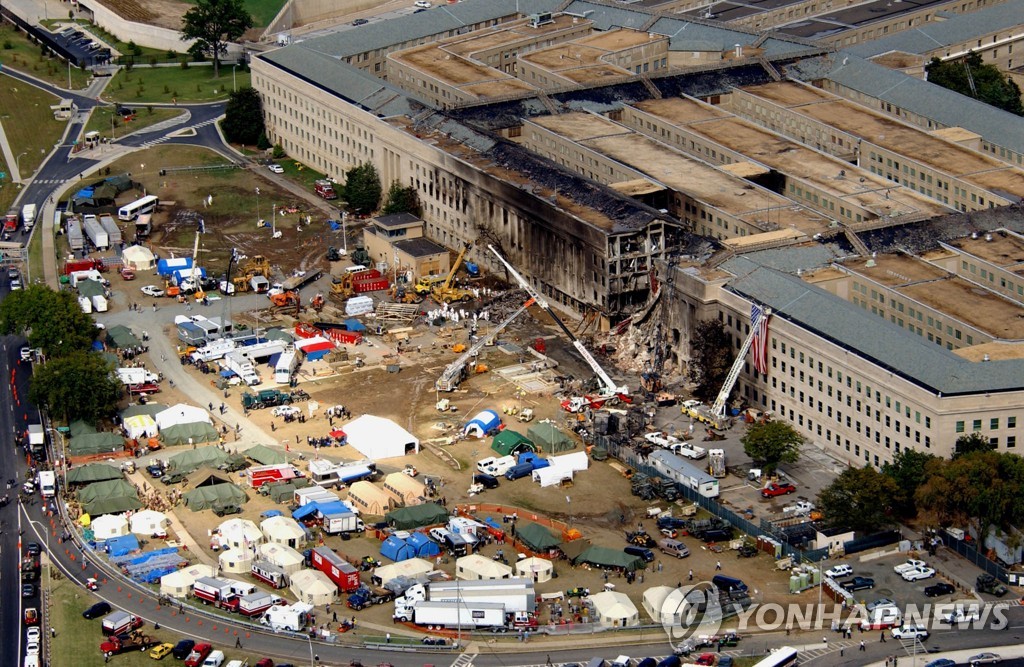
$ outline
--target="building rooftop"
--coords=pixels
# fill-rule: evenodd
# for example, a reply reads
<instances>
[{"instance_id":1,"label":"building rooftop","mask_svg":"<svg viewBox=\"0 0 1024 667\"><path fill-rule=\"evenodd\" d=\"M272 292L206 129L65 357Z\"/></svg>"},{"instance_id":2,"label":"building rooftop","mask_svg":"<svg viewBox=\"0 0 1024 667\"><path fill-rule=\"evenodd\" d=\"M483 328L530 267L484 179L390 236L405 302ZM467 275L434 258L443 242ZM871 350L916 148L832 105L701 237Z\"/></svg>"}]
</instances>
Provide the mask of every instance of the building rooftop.
<instances>
[{"instance_id":1,"label":"building rooftop","mask_svg":"<svg viewBox=\"0 0 1024 667\"><path fill-rule=\"evenodd\" d=\"M414 257L428 257L434 255L443 254L447 252L446 248L424 237L407 239L395 241L392 246Z\"/></svg>"},{"instance_id":2,"label":"building rooftop","mask_svg":"<svg viewBox=\"0 0 1024 667\"><path fill-rule=\"evenodd\" d=\"M374 219L374 223L379 226L385 228L392 228L405 226L413 224L423 224L422 219L408 212L404 212L394 214L379 216Z\"/></svg>"},{"instance_id":3,"label":"building rooftop","mask_svg":"<svg viewBox=\"0 0 1024 667\"><path fill-rule=\"evenodd\" d=\"M895 288L923 281L933 281L945 279L949 274L933 265L911 256L903 254L880 254L870 258L855 258L844 261L842 266L854 273L862 275L883 285Z\"/></svg>"},{"instance_id":4,"label":"building rooftop","mask_svg":"<svg viewBox=\"0 0 1024 667\"><path fill-rule=\"evenodd\" d=\"M996 230L983 235L979 235L975 238L968 237L949 242L949 245L965 253L1006 269L1015 270L1024 263L1024 238L1015 233L1004 230Z\"/></svg>"},{"instance_id":5,"label":"building rooftop","mask_svg":"<svg viewBox=\"0 0 1024 667\"><path fill-rule=\"evenodd\" d=\"M845 6L835 11L815 14L812 20L801 19L777 28L780 32L797 36L819 39L831 32L838 32L869 24L876 21L887 20L900 14L913 12L933 6L944 4L949 0L902 0L896 3L889 0L872 0L872 1ZM807 34L807 26L814 24L820 28L824 26L835 26L834 30L823 31L816 35Z\"/></svg>"}]
</instances>

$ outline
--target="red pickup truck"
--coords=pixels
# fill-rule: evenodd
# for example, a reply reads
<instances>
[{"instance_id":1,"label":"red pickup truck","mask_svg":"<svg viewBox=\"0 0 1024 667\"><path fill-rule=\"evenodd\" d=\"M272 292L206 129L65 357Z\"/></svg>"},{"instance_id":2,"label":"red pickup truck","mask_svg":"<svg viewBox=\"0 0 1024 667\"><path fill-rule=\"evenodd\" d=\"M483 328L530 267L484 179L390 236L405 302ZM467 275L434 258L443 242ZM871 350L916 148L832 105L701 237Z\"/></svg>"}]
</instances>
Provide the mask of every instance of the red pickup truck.
<instances>
[{"instance_id":1,"label":"red pickup truck","mask_svg":"<svg viewBox=\"0 0 1024 667\"><path fill-rule=\"evenodd\" d=\"M196 645L195 645L191 653L189 654L184 663L185 667L200 667L206 658L212 651L212 646L207 643L201 643Z\"/></svg>"},{"instance_id":2,"label":"red pickup truck","mask_svg":"<svg viewBox=\"0 0 1024 667\"><path fill-rule=\"evenodd\" d=\"M770 498L793 493L796 491L796 487L792 483L778 482L773 482L765 486L761 491L762 498Z\"/></svg>"}]
</instances>

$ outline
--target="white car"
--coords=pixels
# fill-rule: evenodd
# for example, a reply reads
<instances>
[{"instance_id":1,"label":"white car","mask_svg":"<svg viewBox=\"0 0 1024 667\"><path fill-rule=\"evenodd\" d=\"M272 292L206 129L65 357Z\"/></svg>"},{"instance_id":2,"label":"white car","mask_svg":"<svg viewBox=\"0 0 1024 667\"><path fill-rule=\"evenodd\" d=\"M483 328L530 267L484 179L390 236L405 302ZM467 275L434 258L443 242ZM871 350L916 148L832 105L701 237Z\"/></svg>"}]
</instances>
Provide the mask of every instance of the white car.
<instances>
[{"instance_id":1,"label":"white car","mask_svg":"<svg viewBox=\"0 0 1024 667\"><path fill-rule=\"evenodd\" d=\"M11 291L24 289L22 283L20 279L16 279L11 281L10 287Z\"/></svg>"},{"instance_id":2,"label":"white car","mask_svg":"<svg viewBox=\"0 0 1024 667\"><path fill-rule=\"evenodd\" d=\"M40 645L38 641L27 642L25 649L26 656L38 656L40 651Z\"/></svg>"},{"instance_id":3,"label":"white car","mask_svg":"<svg viewBox=\"0 0 1024 667\"><path fill-rule=\"evenodd\" d=\"M924 626L918 625L906 625L892 629L891 633L894 638L900 639L923 640L929 638L929 632Z\"/></svg>"},{"instance_id":4,"label":"white car","mask_svg":"<svg viewBox=\"0 0 1024 667\"><path fill-rule=\"evenodd\" d=\"M277 164L268 164L268 169L272 172L276 174L283 174L284 170L282 166Z\"/></svg>"},{"instance_id":5,"label":"white car","mask_svg":"<svg viewBox=\"0 0 1024 667\"><path fill-rule=\"evenodd\" d=\"M23 361L31 361L33 356L32 349L28 346L20 348L20 359Z\"/></svg>"},{"instance_id":6,"label":"white car","mask_svg":"<svg viewBox=\"0 0 1024 667\"><path fill-rule=\"evenodd\" d=\"M482 473L498 477L502 476L511 468L517 464L516 457L508 456L498 458L494 457L488 457L477 462L477 469Z\"/></svg>"},{"instance_id":7,"label":"white car","mask_svg":"<svg viewBox=\"0 0 1024 667\"><path fill-rule=\"evenodd\" d=\"M954 625L978 621L980 618L980 609L976 606L970 606L965 608L961 606L956 608L951 612L941 617L942 622L950 625Z\"/></svg>"},{"instance_id":8,"label":"white car","mask_svg":"<svg viewBox=\"0 0 1024 667\"><path fill-rule=\"evenodd\" d=\"M290 415L297 416L302 413L299 408L288 405L282 405L272 408L272 415L276 417L284 417Z\"/></svg>"},{"instance_id":9,"label":"white car","mask_svg":"<svg viewBox=\"0 0 1024 667\"><path fill-rule=\"evenodd\" d=\"M694 460L698 460L707 456L706 450L702 447L685 442L681 442L669 446L668 448L671 452L683 457Z\"/></svg>"},{"instance_id":10,"label":"white car","mask_svg":"<svg viewBox=\"0 0 1024 667\"><path fill-rule=\"evenodd\" d=\"M866 606L867 611L872 613L875 609L886 608L896 608L897 606L893 600L886 598L881 598L868 603Z\"/></svg>"},{"instance_id":11,"label":"white car","mask_svg":"<svg viewBox=\"0 0 1024 667\"><path fill-rule=\"evenodd\" d=\"M165 293L163 289L155 286L149 285L140 287L140 291L145 295L153 297L162 297Z\"/></svg>"},{"instance_id":12,"label":"white car","mask_svg":"<svg viewBox=\"0 0 1024 667\"><path fill-rule=\"evenodd\" d=\"M853 575L853 568L848 564L838 564L830 569L825 571L825 576L835 579Z\"/></svg>"},{"instance_id":13,"label":"white car","mask_svg":"<svg viewBox=\"0 0 1024 667\"><path fill-rule=\"evenodd\" d=\"M41 632L39 626L34 626L26 629L26 643L33 642L39 642L41 637Z\"/></svg>"},{"instance_id":14,"label":"white car","mask_svg":"<svg viewBox=\"0 0 1024 667\"><path fill-rule=\"evenodd\" d=\"M432 6L430 1L425 0L416 0L414 3L414 7L428 9Z\"/></svg>"},{"instance_id":15,"label":"white car","mask_svg":"<svg viewBox=\"0 0 1024 667\"><path fill-rule=\"evenodd\" d=\"M927 566L926 562L914 559L909 559L904 563L897 565L893 568L895 573L901 574L905 571L917 568L922 568Z\"/></svg>"},{"instance_id":16,"label":"white car","mask_svg":"<svg viewBox=\"0 0 1024 667\"><path fill-rule=\"evenodd\" d=\"M925 567L920 567L904 571L901 574L902 578L907 581L917 581L933 577L936 573L933 568Z\"/></svg>"}]
</instances>

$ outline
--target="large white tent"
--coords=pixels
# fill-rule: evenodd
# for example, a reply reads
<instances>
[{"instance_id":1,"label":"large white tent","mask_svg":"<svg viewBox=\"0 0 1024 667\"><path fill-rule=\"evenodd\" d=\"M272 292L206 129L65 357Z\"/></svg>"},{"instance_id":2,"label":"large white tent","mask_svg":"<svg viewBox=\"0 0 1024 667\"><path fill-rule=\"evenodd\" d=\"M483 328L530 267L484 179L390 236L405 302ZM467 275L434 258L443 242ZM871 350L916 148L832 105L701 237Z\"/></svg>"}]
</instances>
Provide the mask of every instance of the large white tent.
<instances>
[{"instance_id":1,"label":"large white tent","mask_svg":"<svg viewBox=\"0 0 1024 667\"><path fill-rule=\"evenodd\" d=\"M547 559L536 557L529 557L518 561L515 565L516 576L530 579L536 583L542 583L551 580L553 576L553 563Z\"/></svg>"},{"instance_id":2,"label":"large white tent","mask_svg":"<svg viewBox=\"0 0 1024 667\"><path fill-rule=\"evenodd\" d=\"M551 467L558 467L568 469L575 472L587 470L589 465L589 459L585 451L579 451L551 457L548 460Z\"/></svg>"},{"instance_id":3,"label":"large white tent","mask_svg":"<svg viewBox=\"0 0 1024 667\"><path fill-rule=\"evenodd\" d=\"M156 258L151 250L143 246L137 245L133 245L122 250L122 257L124 262L127 267L138 271L145 270L152 270L156 268Z\"/></svg>"},{"instance_id":4,"label":"large white tent","mask_svg":"<svg viewBox=\"0 0 1024 667\"><path fill-rule=\"evenodd\" d=\"M295 594L299 601L318 606L322 606L335 602L338 592L337 586L323 573L318 570L304 569L290 575L290 589Z\"/></svg>"},{"instance_id":5,"label":"large white tent","mask_svg":"<svg viewBox=\"0 0 1024 667\"><path fill-rule=\"evenodd\" d=\"M209 414L205 409L183 403L179 403L157 414L155 418L158 427L162 430L179 424L204 423L212 424L212 420Z\"/></svg>"},{"instance_id":6,"label":"large white tent","mask_svg":"<svg viewBox=\"0 0 1024 667\"><path fill-rule=\"evenodd\" d=\"M373 415L363 415L343 426L348 443L365 457L374 461L403 456L408 453L419 453L419 439L391 420Z\"/></svg>"},{"instance_id":7,"label":"large white tent","mask_svg":"<svg viewBox=\"0 0 1024 667\"><path fill-rule=\"evenodd\" d=\"M597 612L597 622L606 627L626 627L639 625L639 617L638 610L626 594L615 591L603 591L588 597Z\"/></svg>"},{"instance_id":8,"label":"large white tent","mask_svg":"<svg viewBox=\"0 0 1024 667\"><path fill-rule=\"evenodd\" d=\"M92 520L90 526L96 540L105 540L128 535L130 531L128 521L124 515L116 514L105 514Z\"/></svg>"},{"instance_id":9,"label":"large white tent","mask_svg":"<svg viewBox=\"0 0 1024 667\"><path fill-rule=\"evenodd\" d=\"M295 548L302 546L306 541L306 532L298 522L290 517L279 515L264 520L259 526L266 537L266 542L280 544Z\"/></svg>"},{"instance_id":10,"label":"large white tent","mask_svg":"<svg viewBox=\"0 0 1024 667\"><path fill-rule=\"evenodd\" d=\"M679 609L674 609L670 610L664 609L665 601L668 597L675 589L668 586L654 586L644 591L642 598L642 605L647 613L655 623L669 625L675 625L679 619Z\"/></svg>"},{"instance_id":11,"label":"large white tent","mask_svg":"<svg viewBox=\"0 0 1024 667\"><path fill-rule=\"evenodd\" d=\"M130 528L132 533L147 535L152 535L162 533L169 527L170 523L168 518L164 513L153 510L145 509L132 514L130 518Z\"/></svg>"},{"instance_id":12,"label":"large white tent","mask_svg":"<svg viewBox=\"0 0 1024 667\"><path fill-rule=\"evenodd\" d=\"M547 487L559 484L566 480L571 481L574 474L572 469L550 466L532 471L532 479L540 484L541 487Z\"/></svg>"},{"instance_id":13,"label":"large white tent","mask_svg":"<svg viewBox=\"0 0 1024 667\"><path fill-rule=\"evenodd\" d=\"M198 563L163 576L160 580L160 594L180 598L186 598L191 591L196 579L204 577L213 577L215 573L215 568L209 565Z\"/></svg>"},{"instance_id":14,"label":"large white tent","mask_svg":"<svg viewBox=\"0 0 1024 667\"><path fill-rule=\"evenodd\" d=\"M421 558L412 558L400 562L384 565L376 568L372 577L378 585L384 585L396 578L402 576L414 578L420 575L428 575L434 571L434 565L428 560Z\"/></svg>"},{"instance_id":15,"label":"large white tent","mask_svg":"<svg viewBox=\"0 0 1024 667\"><path fill-rule=\"evenodd\" d=\"M220 536L220 543L222 547L240 549L250 549L265 542L264 535L253 521L246 519L234 518L221 523L218 529Z\"/></svg>"},{"instance_id":16,"label":"large white tent","mask_svg":"<svg viewBox=\"0 0 1024 667\"><path fill-rule=\"evenodd\" d=\"M247 550L231 548L222 552L218 556L218 563L222 572L227 572L241 574L247 574L251 573L251 566L254 559L254 549Z\"/></svg>"},{"instance_id":17,"label":"large white tent","mask_svg":"<svg viewBox=\"0 0 1024 667\"><path fill-rule=\"evenodd\" d=\"M129 438L137 439L155 437L158 433L158 429L156 421L150 415L144 414L139 414L124 419L122 424Z\"/></svg>"},{"instance_id":18,"label":"large white tent","mask_svg":"<svg viewBox=\"0 0 1024 667\"><path fill-rule=\"evenodd\" d=\"M382 485L384 492L394 500L396 504L408 507L425 503L426 489L424 483L407 475L403 472L394 472L384 478Z\"/></svg>"},{"instance_id":19,"label":"large white tent","mask_svg":"<svg viewBox=\"0 0 1024 667\"><path fill-rule=\"evenodd\" d=\"M278 544L269 544L265 543L260 545L257 549L260 558L280 568L289 576L302 569L304 563L304 559L301 553L290 547Z\"/></svg>"},{"instance_id":20,"label":"large white tent","mask_svg":"<svg viewBox=\"0 0 1024 667\"><path fill-rule=\"evenodd\" d=\"M478 554L472 554L457 559L455 575L458 579L467 580L490 580L511 578L512 568L502 563Z\"/></svg>"}]
</instances>

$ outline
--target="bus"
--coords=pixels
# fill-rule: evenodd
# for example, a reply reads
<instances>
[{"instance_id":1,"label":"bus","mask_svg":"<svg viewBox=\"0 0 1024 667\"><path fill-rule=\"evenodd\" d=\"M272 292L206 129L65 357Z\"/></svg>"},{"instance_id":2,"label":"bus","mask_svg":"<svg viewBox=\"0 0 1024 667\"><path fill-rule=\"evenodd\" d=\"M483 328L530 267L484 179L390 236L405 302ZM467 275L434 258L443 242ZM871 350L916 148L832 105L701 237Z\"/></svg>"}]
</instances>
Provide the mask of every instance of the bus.
<instances>
[{"instance_id":1,"label":"bus","mask_svg":"<svg viewBox=\"0 0 1024 667\"><path fill-rule=\"evenodd\" d=\"M755 663L754 667L789 667L797 664L798 653L795 648L784 646L772 651L769 655L760 661Z\"/></svg>"},{"instance_id":2,"label":"bus","mask_svg":"<svg viewBox=\"0 0 1024 667\"><path fill-rule=\"evenodd\" d=\"M130 221L135 219L138 215L152 213L158 202L158 197L153 195L148 195L137 200L120 208L118 212L118 219L124 221Z\"/></svg>"}]
</instances>

